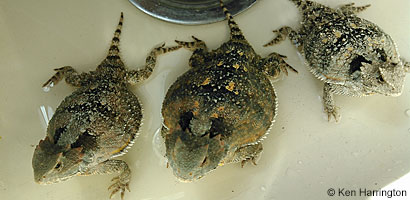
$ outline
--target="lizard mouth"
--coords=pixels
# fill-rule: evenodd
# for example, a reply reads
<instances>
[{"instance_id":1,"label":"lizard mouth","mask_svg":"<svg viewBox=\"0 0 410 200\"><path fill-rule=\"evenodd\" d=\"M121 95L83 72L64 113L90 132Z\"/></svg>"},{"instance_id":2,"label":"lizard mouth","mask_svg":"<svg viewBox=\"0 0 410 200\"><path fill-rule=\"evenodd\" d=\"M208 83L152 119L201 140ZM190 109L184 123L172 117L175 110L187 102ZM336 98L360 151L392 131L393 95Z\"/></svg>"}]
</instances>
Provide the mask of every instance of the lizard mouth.
<instances>
[{"instance_id":1,"label":"lizard mouth","mask_svg":"<svg viewBox=\"0 0 410 200\"><path fill-rule=\"evenodd\" d=\"M58 183L69 179L70 177L71 179L71 176L69 177L58 178L50 180L43 180L47 178L44 175L43 177L35 179L35 181L37 184L44 185L48 185Z\"/></svg>"},{"instance_id":2,"label":"lizard mouth","mask_svg":"<svg viewBox=\"0 0 410 200\"><path fill-rule=\"evenodd\" d=\"M80 174L80 172L78 170L77 172L71 175L66 175L59 177L61 176L46 176L48 175L36 176L34 177L34 181L38 184L43 185L47 185L54 184L65 181L75 176ZM50 178L51 177L53 178Z\"/></svg>"}]
</instances>

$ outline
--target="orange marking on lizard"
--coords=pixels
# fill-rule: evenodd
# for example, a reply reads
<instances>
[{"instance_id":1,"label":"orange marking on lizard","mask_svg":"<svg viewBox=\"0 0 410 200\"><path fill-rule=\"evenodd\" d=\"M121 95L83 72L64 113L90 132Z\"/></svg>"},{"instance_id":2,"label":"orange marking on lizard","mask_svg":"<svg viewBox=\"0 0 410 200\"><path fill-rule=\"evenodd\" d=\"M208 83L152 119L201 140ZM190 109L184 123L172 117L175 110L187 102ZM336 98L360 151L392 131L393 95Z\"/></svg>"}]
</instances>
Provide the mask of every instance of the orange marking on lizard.
<instances>
[{"instance_id":1,"label":"orange marking on lizard","mask_svg":"<svg viewBox=\"0 0 410 200\"><path fill-rule=\"evenodd\" d=\"M118 149L111 152L111 154L115 154L120 152L126 148L129 144L131 140L129 139L125 144Z\"/></svg>"},{"instance_id":2,"label":"orange marking on lizard","mask_svg":"<svg viewBox=\"0 0 410 200\"><path fill-rule=\"evenodd\" d=\"M210 82L210 78L209 77L205 79L201 84L201 85L205 86L203 85L208 85Z\"/></svg>"},{"instance_id":3,"label":"orange marking on lizard","mask_svg":"<svg viewBox=\"0 0 410 200\"><path fill-rule=\"evenodd\" d=\"M194 101L194 108L199 108L199 103L200 105L199 101Z\"/></svg>"},{"instance_id":4,"label":"orange marking on lizard","mask_svg":"<svg viewBox=\"0 0 410 200\"><path fill-rule=\"evenodd\" d=\"M228 84L225 88L230 91L234 91L233 90L235 86L235 83L234 82L230 82L229 85Z\"/></svg>"}]
</instances>

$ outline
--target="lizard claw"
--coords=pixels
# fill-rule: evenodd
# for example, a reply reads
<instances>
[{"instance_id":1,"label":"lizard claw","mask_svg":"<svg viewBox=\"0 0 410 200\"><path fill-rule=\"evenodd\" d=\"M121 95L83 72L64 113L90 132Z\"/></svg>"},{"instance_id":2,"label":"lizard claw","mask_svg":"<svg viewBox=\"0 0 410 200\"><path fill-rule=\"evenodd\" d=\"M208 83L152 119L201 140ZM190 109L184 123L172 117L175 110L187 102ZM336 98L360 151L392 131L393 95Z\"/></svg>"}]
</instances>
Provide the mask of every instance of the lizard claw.
<instances>
[{"instance_id":1,"label":"lizard claw","mask_svg":"<svg viewBox=\"0 0 410 200\"><path fill-rule=\"evenodd\" d=\"M125 183L121 181L120 177L118 176L119 177L115 177L111 180L114 182L111 186L109 186L108 190L112 190L111 194L110 195L110 199L118 192L120 192L121 198L123 200L124 198L125 190L128 190L130 192L129 186L129 182L125 182Z\"/></svg>"},{"instance_id":2,"label":"lizard claw","mask_svg":"<svg viewBox=\"0 0 410 200\"><path fill-rule=\"evenodd\" d=\"M251 157L249 158L248 158L244 160L241 161L241 168L243 168L246 163L251 162L252 162L252 164L256 166L257 165L256 160L256 158L255 157Z\"/></svg>"},{"instance_id":3,"label":"lizard claw","mask_svg":"<svg viewBox=\"0 0 410 200\"><path fill-rule=\"evenodd\" d=\"M51 77L46 83L44 83L42 87L45 92L47 92L56 84L62 79L64 78L64 74L68 72L74 72L74 69L70 66L65 66L63 67L54 69L55 72L56 70L56 74Z\"/></svg>"},{"instance_id":4,"label":"lizard claw","mask_svg":"<svg viewBox=\"0 0 410 200\"><path fill-rule=\"evenodd\" d=\"M285 73L286 76L288 76L288 70L286 69L289 69L295 73L298 73L298 71L291 66L285 62L279 66L281 71Z\"/></svg>"},{"instance_id":5,"label":"lizard claw","mask_svg":"<svg viewBox=\"0 0 410 200\"><path fill-rule=\"evenodd\" d=\"M328 107L324 109L326 110L325 111L327 114L328 119L329 123L330 121L332 117L332 115L335 120L337 124L337 122L339 122L341 116L340 116L338 107Z\"/></svg>"}]
</instances>

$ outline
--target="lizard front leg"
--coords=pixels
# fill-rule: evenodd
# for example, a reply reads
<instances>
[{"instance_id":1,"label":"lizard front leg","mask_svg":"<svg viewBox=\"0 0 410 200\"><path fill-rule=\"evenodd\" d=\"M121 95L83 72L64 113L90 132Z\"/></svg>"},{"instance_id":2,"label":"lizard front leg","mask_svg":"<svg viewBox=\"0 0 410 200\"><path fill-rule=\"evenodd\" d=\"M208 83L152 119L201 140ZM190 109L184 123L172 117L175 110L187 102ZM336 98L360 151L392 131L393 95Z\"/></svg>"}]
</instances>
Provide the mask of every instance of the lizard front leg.
<instances>
[{"instance_id":1,"label":"lizard front leg","mask_svg":"<svg viewBox=\"0 0 410 200\"><path fill-rule=\"evenodd\" d=\"M129 192L130 191L129 187L129 183L131 178L131 171L128 166L128 165L125 161L119 160L108 160L106 161L101 163L91 168L80 174L85 176L89 175L98 174L105 174L120 173L119 176L113 178L112 181L114 182L108 189L108 190L112 190L110 197L111 198L115 193L120 192L121 196L121 199L123 199L126 188Z\"/></svg>"},{"instance_id":2,"label":"lizard front leg","mask_svg":"<svg viewBox=\"0 0 410 200\"><path fill-rule=\"evenodd\" d=\"M242 162L241 163L241 167L243 167L246 163L250 161L251 162L255 165L256 165L256 160L259 156L263 150L263 147L261 143L256 143L258 144L253 144L244 146L239 148L234 152L233 156L225 161L223 162L227 164L230 163Z\"/></svg>"},{"instance_id":3,"label":"lizard front leg","mask_svg":"<svg viewBox=\"0 0 410 200\"><path fill-rule=\"evenodd\" d=\"M334 97L333 99L333 94L331 91L331 86L329 83L325 83L324 85L323 94L323 98L324 110L328 117L328 121L330 121L332 115L334 117L336 122L338 122L340 119L339 108L335 106Z\"/></svg>"}]
</instances>

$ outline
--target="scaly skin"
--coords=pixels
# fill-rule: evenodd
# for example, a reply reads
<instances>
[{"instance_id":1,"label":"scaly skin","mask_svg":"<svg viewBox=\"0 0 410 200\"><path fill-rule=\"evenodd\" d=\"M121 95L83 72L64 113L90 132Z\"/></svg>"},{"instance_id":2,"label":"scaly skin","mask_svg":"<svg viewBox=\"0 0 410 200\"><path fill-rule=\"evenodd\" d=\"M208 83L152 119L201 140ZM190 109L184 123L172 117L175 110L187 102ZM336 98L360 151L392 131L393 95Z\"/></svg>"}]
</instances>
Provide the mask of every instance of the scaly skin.
<instances>
[{"instance_id":1,"label":"scaly skin","mask_svg":"<svg viewBox=\"0 0 410 200\"><path fill-rule=\"evenodd\" d=\"M267 133L277 113L277 96L268 78L278 76L282 72L287 72L287 68L297 72L283 60L284 56L274 53L265 58L261 58L246 40L241 31L224 5L222 1L219 1L226 16L230 30L230 40L221 45L218 49L209 52L204 42L194 37L194 42L175 41L180 45L194 52L189 61L191 67L186 73L179 77L175 83L169 89L163 102L162 113L164 119L162 131L166 147L166 156L175 176L181 181L188 182L196 180L202 177L219 166L229 163L252 161L261 153L262 149L261 141Z\"/></svg>"},{"instance_id":2,"label":"scaly skin","mask_svg":"<svg viewBox=\"0 0 410 200\"><path fill-rule=\"evenodd\" d=\"M60 104L49 123L46 138L40 141L35 150L32 161L35 182L42 184L56 183L78 175L85 175L119 173L117 177L113 179L113 184L108 188L112 191L110 197L119 191L122 200L126 189L128 189L131 176L131 171L125 161L112 159L125 153L127 148L132 145L136 137L141 124L142 112L140 104L137 98L128 88L128 84L133 84L149 77L155 66L157 55L178 49L180 47L167 48L159 47L152 50L146 61L146 66L140 70L127 70L120 58L119 45L119 38L123 21L123 16L121 12L121 17L114 36L107 56L95 71L78 74L72 67L68 66L56 69L57 73L42 86L48 89L64 78L67 83L78 88Z\"/></svg>"},{"instance_id":3,"label":"scaly skin","mask_svg":"<svg viewBox=\"0 0 410 200\"><path fill-rule=\"evenodd\" d=\"M396 46L391 37L375 24L364 19L357 17L356 14L368 8L370 5L355 7L354 4L347 4L335 9L330 8L315 2L307 0L290 0L297 6L303 17L301 27L296 31L291 28L286 26L274 31L279 35L265 46L277 44L288 37L304 57L311 72L320 80L324 82L323 99L324 109L328 116L328 121L333 116L337 122L340 117L337 106L334 104L333 94L353 96L365 96L373 94L381 94L387 96L399 96L402 92L405 78L406 64L401 59Z\"/></svg>"}]
</instances>

